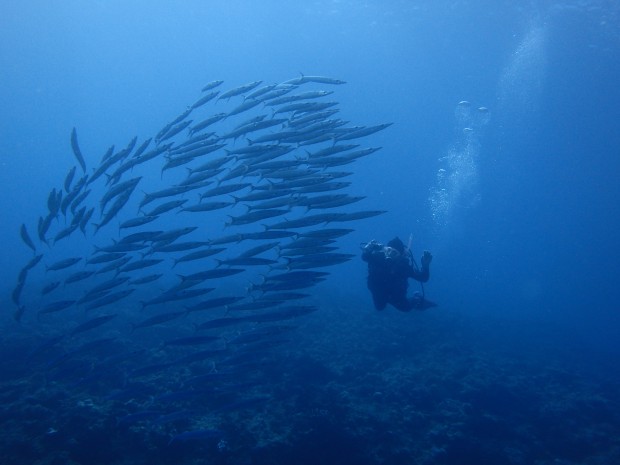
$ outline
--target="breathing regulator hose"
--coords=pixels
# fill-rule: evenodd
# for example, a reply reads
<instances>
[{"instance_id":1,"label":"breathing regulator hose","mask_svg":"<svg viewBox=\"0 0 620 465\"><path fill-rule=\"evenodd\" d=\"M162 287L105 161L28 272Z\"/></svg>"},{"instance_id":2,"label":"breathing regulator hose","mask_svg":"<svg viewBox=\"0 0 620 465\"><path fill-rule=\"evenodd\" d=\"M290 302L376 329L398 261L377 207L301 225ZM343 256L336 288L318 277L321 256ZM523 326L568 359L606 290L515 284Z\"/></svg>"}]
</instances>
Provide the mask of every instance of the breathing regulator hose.
<instances>
[{"instance_id":1,"label":"breathing regulator hose","mask_svg":"<svg viewBox=\"0 0 620 465\"><path fill-rule=\"evenodd\" d=\"M413 239L413 235L414 234L410 233L407 248L407 252L413 268L416 272L420 272L420 268L417 263L412 252L411 247ZM420 282L421 292L423 301L425 298L425 293L424 286L422 282Z\"/></svg>"}]
</instances>

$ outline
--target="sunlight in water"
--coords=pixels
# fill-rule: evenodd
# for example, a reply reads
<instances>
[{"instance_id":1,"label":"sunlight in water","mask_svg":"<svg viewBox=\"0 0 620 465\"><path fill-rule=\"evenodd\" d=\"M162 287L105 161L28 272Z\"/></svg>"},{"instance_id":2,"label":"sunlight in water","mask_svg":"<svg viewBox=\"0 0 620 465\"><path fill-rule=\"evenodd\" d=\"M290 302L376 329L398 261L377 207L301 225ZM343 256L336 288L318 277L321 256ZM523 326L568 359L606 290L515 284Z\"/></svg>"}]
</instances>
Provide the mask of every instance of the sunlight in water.
<instances>
[{"instance_id":1,"label":"sunlight in water","mask_svg":"<svg viewBox=\"0 0 620 465\"><path fill-rule=\"evenodd\" d=\"M531 114L537 110L543 88L546 68L546 31L542 27L533 26L525 36L512 55L499 80L498 93L499 108L503 111Z\"/></svg>"}]
</instances>

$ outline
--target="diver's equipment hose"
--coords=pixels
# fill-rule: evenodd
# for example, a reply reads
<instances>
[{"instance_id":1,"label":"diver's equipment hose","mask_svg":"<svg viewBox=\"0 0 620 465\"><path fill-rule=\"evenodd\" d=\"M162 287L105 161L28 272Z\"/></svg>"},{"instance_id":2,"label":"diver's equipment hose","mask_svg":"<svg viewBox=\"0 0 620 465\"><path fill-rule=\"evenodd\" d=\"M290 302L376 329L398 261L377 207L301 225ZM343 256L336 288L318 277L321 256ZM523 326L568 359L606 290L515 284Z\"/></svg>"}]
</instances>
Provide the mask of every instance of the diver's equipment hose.
<instances>
[{"instance_id":1,"label":"diver's equipment hose","mask_svg":"<svg viewBox=\"0 0 620 465\"><path fill-rule=\"evenodd\" d=\"M421 271L420 270L410 248L408 246L407 251L412 264L413 269L417 272ZM424 300L425 296L425 292L423 283L421 282L420 281L420 285L422 293L422 299ZM410 239L409 243L411 243L411 237L410 235Z\"/></svg>"}]
</instances>

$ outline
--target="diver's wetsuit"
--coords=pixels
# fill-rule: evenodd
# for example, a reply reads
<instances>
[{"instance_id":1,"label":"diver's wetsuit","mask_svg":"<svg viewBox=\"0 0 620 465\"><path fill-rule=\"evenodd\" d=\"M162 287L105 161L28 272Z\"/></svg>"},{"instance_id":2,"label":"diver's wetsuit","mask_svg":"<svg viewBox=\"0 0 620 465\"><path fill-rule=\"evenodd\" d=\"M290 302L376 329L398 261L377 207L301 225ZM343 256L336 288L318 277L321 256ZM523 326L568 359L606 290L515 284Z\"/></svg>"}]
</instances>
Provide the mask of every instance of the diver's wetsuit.
<instances>
[{"instance_id":1,"label":"diver's wetsuit","mask_svg":"<svg viewBox=\"0 0 620 465\"><path fill-rule=\"evenodd\" d=\"M384 247L377 243L372 243L363 249L362 259L368 263L368 276L367 285L372 294L374 304L377 310L383 310L388 303L401 311L409 311L415 308L420 308L418 300L407 298L408 278L412 278L423 283L429 280L429 266L423 266L422 270L414 269L407 255L389 247Z\"/></svg>"}]
</instances>

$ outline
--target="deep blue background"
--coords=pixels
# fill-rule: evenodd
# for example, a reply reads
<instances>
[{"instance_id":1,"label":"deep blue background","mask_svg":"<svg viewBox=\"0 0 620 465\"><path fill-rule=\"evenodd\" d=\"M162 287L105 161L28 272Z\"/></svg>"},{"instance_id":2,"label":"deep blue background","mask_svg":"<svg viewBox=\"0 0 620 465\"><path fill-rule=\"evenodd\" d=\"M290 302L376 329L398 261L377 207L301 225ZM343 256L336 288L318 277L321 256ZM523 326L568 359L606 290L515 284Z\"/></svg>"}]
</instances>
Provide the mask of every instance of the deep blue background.
<instances>
[{"instance_id":1,"label":"deep blue background","mask_svg":"<svg viewBox=\"0 0 620 465\"><path fill-rule=\"evenodd\" d=\"M446 311L475 316L500 315L516 320L544 321L553 331L566 332L575 352L595 347L605 357L617 352L619 248L616 232L618 225L620 118L619 12L608 2L523 2L297 1L90 2L70 0L61 2L9 2L0 7L0 151L2 198L2 300L7 308L17 271L32 255L19 239L19 224L27 221L33 234L50 188L60 184L73 161L69 143L70 128L77 126L83 151L94 165L110 144L124 145L132 136L149 137L196 98L205 82L223 78L229 87L259 79L269 83L293 78L300 72L333 76L349 82L337 92L343 116L360 124L395 122L391 128L373 137L373 145L383 145L383 151L356 164L356 190L368 196L364 207L389 210L389 215L359 223L347 251L357 253L358 242L372 238L386 241L396 233L405 239L413 233L416 256L426 247L435 253L428 293ZM337 268L343 272L330 283L349 292L341 295L343 305L362 296L369 305L360 311L372 312L364 281L363 263L354 261ZM437 223L430 201L444 157L452 153L450 211ZM490 108L489 121L467 135L455 115L459 100Z\"/></svg>"}]
</instances>

